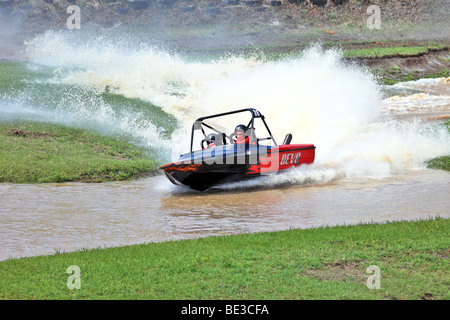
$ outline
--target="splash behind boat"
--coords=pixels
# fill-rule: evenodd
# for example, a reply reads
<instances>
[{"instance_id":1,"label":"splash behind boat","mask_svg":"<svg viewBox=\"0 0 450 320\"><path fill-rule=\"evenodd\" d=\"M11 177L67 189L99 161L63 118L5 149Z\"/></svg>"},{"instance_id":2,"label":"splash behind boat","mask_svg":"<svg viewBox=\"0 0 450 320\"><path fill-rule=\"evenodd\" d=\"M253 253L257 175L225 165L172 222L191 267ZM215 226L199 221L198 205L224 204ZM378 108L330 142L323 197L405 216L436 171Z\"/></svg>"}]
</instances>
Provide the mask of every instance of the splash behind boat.
<instances>
[{"instance_id":1,"label":"splash behind boat","mask_svg":"<svg viewBox=\"0 0 450 320\"><path fill-rule=\"evenodd\" d=\"M190 152L181 155L177 162L167 164L160 167L171 182L177 185L184 185L197 190L205 190L219 184L243 180L266 175L275 174L287 169L305 164L313 164L315 157L315 146L311 144L291 144L292 134L287 134L284 141L281 145L277 144L262 114L257 109L249 108L199 118L193 123L191 137ZM223 124L228 122L221 119L237 117L241 120L244 113L250 113L251 117L247 126L241 125L245 130L243 137L236 137L236 131L229 135L226 134L227 130ZM194 152L194 142L200 137L200 149ZM261 129L263 136L256 137L256 127L259 123ZM211 121L217 122L212 125Z\"/></svg>"}]
</instances>

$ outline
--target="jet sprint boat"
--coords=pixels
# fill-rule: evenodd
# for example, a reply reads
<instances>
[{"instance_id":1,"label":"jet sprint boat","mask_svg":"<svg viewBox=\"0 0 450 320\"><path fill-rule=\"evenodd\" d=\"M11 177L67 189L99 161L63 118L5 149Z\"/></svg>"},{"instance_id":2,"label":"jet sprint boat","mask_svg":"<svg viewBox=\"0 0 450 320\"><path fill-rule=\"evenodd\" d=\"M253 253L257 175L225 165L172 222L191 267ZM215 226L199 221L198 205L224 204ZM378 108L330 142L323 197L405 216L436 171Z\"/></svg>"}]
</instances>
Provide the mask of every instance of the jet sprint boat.
<instances>
[{"instance_id":1,"label":"jet sprint boat","mask_svg":"<svg viewBox=\"0 0 450 320\"><path fill-rule=\"evenodd\" d=\"M197 118L192 127L190 146L190 152L181 155L177 162L167 164L160 167L171 182L177 185L184 185L197 190L205 190L219 184L233 182L278 173L290 168L313 163L315 158L315 146L311 144L291 144L292 134L288 133L281 145L277 144L263 116L257 109L248 108ZM230 123L240 123L246 114L249 119L247 125L240 124L229 134ZM199 142L198 149L194 151L194 144Z\"/></svg>"}]
</instances>

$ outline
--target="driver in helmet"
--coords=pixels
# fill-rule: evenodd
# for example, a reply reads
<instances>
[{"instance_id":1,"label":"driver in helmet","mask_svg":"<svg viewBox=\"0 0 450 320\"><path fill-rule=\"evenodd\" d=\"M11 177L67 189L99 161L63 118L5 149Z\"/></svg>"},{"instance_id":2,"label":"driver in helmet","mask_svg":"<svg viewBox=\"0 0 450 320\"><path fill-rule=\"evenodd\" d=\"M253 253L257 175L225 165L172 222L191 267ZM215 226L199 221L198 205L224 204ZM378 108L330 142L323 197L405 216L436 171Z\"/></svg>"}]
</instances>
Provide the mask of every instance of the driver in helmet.
<instances>
[{"instance_id":1,"label":"driver in helmet","mask_svg":"<svg viewBox=\"0 0 450 320\"><path fill-rule=\"evenodd\" d=\"M236 139L235 143L237 144L242 143L248 143L249 137L245 137L245 132L247 131L247 127L245 125L241 124L237 126L236 125L235 131L234 131Z\"/></svg>"},{"instance_id":2,"label":"driver in helmet","mask_svg":"<svg viewBox=\"0 0 450 320\"><path fill-rule=\"evenodd\" d=\"M237 126L236 127L234 133L235 133L236 139L235 143L238 144L242 143L249 144L250 142L250 135L246 136L246 133L248 133L248 129L246 125L241 124ZM252 140L252 144L254 144L257 142L253 141Z\"/></svg>"}]
</instances>

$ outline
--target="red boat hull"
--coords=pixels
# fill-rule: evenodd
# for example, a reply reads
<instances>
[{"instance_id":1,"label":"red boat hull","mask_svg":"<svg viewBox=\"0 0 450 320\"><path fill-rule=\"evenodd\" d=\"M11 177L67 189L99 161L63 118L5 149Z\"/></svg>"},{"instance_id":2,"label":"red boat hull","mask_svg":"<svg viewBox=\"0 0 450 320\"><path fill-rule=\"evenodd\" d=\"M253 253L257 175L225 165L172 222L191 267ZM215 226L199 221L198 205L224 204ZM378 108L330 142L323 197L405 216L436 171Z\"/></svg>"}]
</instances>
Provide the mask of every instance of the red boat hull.
<instances>
[{"instance_id":1,"label":"red boat hull","mask_svg":"<svg viewBox=\"0 0 450 320\"><path fill-rule=\"evenodd\" d=\"M181 161L165 165L160 167L172 183L185 185L194 189L200 190L204 190L219 184L243 180L260 176L274 174L281 172L290 168L313 163L315 158L315 146L312 144L293 144L265 148L259 147L260 148L253 147L247 148L241 154L233 153L231 149L225 150L217 155L215 160L220 159L222 161L211 161L212 158L202 153L204 152L196 153L202 157L193 159L193 155L185 155L180 158ZM264 148L264 152L260 151Z\"/></svg>"}]
</instances>

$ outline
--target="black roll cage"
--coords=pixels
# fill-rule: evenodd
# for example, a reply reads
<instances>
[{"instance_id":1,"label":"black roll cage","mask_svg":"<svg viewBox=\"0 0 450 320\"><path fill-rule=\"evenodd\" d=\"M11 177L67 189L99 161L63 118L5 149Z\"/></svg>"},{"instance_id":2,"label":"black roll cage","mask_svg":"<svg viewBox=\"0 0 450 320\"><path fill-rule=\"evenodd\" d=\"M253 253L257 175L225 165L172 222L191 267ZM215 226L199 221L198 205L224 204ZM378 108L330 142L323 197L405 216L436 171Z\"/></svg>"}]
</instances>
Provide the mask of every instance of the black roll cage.
<instances>
[{"instance_id":1,"label":"black roll cage","mask_svg":"<svg viewBox=\"0 0 450 320\"><path fill-rule=\"evenodd\" d=\"M251 112L252 117L247 126L249 130L254 130L254 122L255 118L260 118L264 124L270 136L265 138L256 138L257 142L267 140L272 140L275 145L277 144L265 120L265 117L257 110L253 108L242 109L223 113L202 117L198 118L194 123L192 127L190 151L192 154L193 150L194 134L195 130L201 130L206 139L206 135L203 126L207 127L207 128L216 132L222 135L225 143L225 137L228 137L231 142L231 137L220 131L208 124L203 122L205 120L225 116L242 112Z\"/></svg>"}]
</instances>

